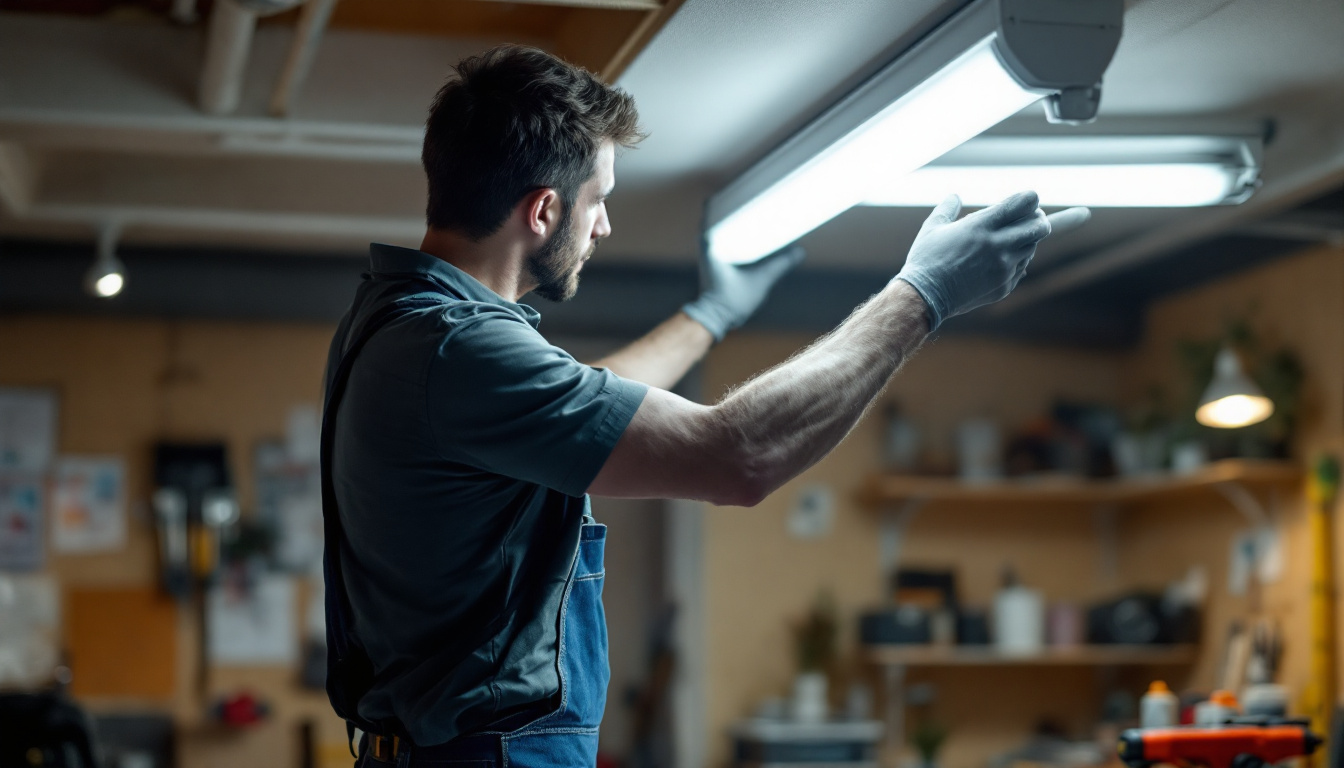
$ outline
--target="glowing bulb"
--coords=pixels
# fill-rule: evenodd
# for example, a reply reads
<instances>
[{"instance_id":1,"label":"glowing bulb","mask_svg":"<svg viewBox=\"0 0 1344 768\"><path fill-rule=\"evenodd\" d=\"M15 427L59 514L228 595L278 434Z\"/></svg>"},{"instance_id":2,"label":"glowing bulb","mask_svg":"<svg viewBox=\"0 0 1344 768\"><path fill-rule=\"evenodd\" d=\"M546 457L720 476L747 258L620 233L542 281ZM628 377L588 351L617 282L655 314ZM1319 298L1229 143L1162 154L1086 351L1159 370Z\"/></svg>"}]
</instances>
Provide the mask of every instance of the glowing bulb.
<instances>
[{"instance_id":1,"label":"glowing bulb","mask_svg":"<svg viewBox=\"0 0 1344 768\"><path fill-rule=\"evenodd\" d=\"M95 290L98 295L104 297L109 297L114 296L122 290L124 283L124 279L122 275L114 272L104 275L96 280L94 284Z\"/></svg>"},{"instance_id":2,"label":"glowing bulb","mask_svg":"<svg viewBox=\"0 0 1344 768\"><path fill-rule=\"evenodd\" d=\"M120 235L121 227L120 222L109 222L101 227L98 233L97 254L93 263L84 275L84 286L86 291L99 298L110 298L120 293L124 287L125 279L125 267L116 254L117 241Z\"/></svg>"},{"instance_id":3,"label":"glowing bulb","mask_svg":"<svg viewBox=\"0 0 1344 768\"><path fill-rule=\"evenodd\" d=\"M1267 398L1262 396L1244 395L1231 395L1203 405L1196 412L1197 420L1206 426L1222 428L1234 428L1248 426L1266 420L1273 412L1273 403Z\"/></svg>"}]
</instances>

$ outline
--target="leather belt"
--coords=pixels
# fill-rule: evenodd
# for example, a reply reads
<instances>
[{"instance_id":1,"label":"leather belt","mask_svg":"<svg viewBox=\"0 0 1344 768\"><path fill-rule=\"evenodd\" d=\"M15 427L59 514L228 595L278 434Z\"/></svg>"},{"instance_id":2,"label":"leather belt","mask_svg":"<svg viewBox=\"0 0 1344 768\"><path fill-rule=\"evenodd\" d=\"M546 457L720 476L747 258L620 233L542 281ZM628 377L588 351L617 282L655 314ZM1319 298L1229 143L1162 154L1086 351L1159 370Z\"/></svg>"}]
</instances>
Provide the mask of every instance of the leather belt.
<instances>
[{"instance_id":1,"label":"leather belt","mask_svg":"<svg viewBox=\"0 0 1344 768\"><path fill-rule=\"evenodd\" d=\"M368 743L369 752L372 759L385 763L391 763L395 761L402 751L402 743L399 737L395 736L389 738L379 735L370 735Z\"/></svg>"}]
</instances>

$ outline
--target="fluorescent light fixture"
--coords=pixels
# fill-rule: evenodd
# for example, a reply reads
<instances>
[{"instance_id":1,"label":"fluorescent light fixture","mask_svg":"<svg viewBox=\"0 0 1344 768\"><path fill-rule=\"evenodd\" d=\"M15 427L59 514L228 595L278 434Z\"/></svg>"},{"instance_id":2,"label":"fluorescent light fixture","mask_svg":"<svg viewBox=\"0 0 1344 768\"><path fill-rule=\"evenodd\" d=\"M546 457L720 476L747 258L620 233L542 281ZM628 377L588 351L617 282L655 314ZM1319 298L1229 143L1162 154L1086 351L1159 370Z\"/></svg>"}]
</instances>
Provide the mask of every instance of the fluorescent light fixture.
<instances>
[{"instance_id":1,"label":"fluorescent light fixture","mask_svg":"<svg viewBox=\"0 0 1344 768\"><path fill-rule=\"evenodd\" d=\"M1201 403L1196 412L1197 421L1206 426L1220 428L1237 428L1251 425L1266 420L1274 411L1273 403L1244 372L1237 354L1230 347L1224 347L1218 354L1215 363L1215 372L1201 399Z\"/></svg>"},{"instance_id":2,"label":"fluorescent light fixture","mask_svg":"<svg viewBox=\"0 0 1344 768\"><path fill-rule=\"evenodd\" d=\"M1258 182L1260 140L1236 137L1156 136L1099 137L1040 136L1036 137L987 137L973 140L932 164L899 178L889 178L870 193L866 205L931 207L954 192L969 206L988 206L1026 188L1038 192L1043 206L1136 207L1189 207L1241 202L1249 197Z\"/></svg>"},{"instance_id":3,"label":"fluorescent light fixture","mask_svg":"<svg viewBox=\"0 0 1344 768\"><path fill-rule=\"evenodd\" d=\"M974 0L708 201L706 213L706 246L712 257L732 263L751 262L790 243L873 194L885 181L905 176L1035 102L1046 98L1048 115L1059 121L1086 121L1094 117L1099 100L1099 81L1119 41L1123 0L1078 0L1068 3L1039 0Z\"/></svg>"},{"instance_id":4,"label":"fluorescent light fixture","mask_svg":"<svg viewBox=\"0 0 1344 768\"><path fill-rule=\"evenodd\" d=\"M121 229L116 225L104 225L99 232L97 254L94 262L86 273L84 279L86 291L99 298L110 298L120 293L124 286L125 266L115 254L116 242Z\"/></svg>"}]
</instances>

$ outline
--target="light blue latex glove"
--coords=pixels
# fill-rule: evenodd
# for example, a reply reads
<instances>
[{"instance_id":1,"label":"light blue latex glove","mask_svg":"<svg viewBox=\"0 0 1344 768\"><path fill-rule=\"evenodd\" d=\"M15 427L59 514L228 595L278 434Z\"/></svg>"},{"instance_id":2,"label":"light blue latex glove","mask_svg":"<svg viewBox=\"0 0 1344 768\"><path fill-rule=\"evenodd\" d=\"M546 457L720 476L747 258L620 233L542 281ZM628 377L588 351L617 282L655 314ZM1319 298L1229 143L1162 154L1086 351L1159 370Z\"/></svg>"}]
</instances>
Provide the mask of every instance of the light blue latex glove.
<instances>
[{"instance_id":1,"label":"light blue latex glove","mask_svg":"<svg viewBox=\"0 0 1344 768\"><path fill-rule=\"evenodd\" d=\"M1023 277L1039 242L1051 233L1053 222L1070 229L1086 221L1091 213L1085 208L1068 209L1048 217L1038 207L1038 198L1035 192L1023 192L958 220L961 208L960 199L953 194L939 204L924 223L897 278L906 281L920 293L926 304L930 332L934 331L948 318L1000 300L1008 295Z\"/></svg>"},{"instance_id":2,"label":"light blue latex glove","mask_svg":"<svg viewBox=\"0 0 1344 768\"><path fill-rule=\"evenodd\" d=\"M803 260L806 251L796 245L791 245L753 263L736 265L724 263L702 254L701 267L702 293L696 300L683 306L682 311L710 331L716 341L721 341L727 333L745 323L765 299L773 286L781 277Z\"/></svg>"}]
</instances>

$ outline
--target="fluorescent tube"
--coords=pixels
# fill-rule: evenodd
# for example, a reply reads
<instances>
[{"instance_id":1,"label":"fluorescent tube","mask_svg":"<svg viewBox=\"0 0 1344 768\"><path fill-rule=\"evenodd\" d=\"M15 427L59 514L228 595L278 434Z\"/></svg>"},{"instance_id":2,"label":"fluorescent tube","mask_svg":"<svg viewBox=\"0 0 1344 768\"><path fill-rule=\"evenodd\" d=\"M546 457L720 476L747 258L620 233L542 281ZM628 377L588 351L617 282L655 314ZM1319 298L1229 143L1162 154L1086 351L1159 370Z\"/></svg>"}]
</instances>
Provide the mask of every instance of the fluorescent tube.
<instances>
[{"instance_id":1,"label":"fluorescent tube","mask_svg":"<svg viewBox=\"0 0 1344 768\"><path fill-rule=\"evenodd\" d=\"M1120 40L1124 0L1079 0L1072 2L1029 0L969 0L899 56L710 198L705 208L705 244L711 258L744 264L776 251L874 194L880 185L913 172L1026 107L1043 99L1051 122L1086 122L1095 117L1100 97L1100 80Z\"/></svg>"},{"instance_id":2,"label":"fluorescent tube","mask_svg":"<svg viewBox=\"0 0 1344 768\"><path fill-rule=\"evenodd\" d=\"M1002 67L994 53L992 35L948 64L930 78L711 228L707 234L709 252L716 258L731 263L751 262L788 244L864 200L885 180L906 175L1042 98L1043 94L1025 89Z\"/></svg>"},{"instance_id":3,"label":"fluorescent tube","mask_svg":"<svg viewBox=\"0 0 1344 768\"><path fill-rule=\"evenodd\" d=\"M957 193L967 206L990 206L1016 192L1028 189L1036 190L1043 206L1132 207L1179 207L1215 205L1226 201L1238 188L1242 170L1215 163L1172 163L1166 164L951 166L932 165L921 168L900 179L889 181L873 191L865 201L867 205L933 207L949 194Z\"/></svg>"},{"instance_id":4,"label":"fluorescent tube","mask_svg":"<svg viewBox=\"0 0 1344 768\"><path fill-rule=\"evenodd\" d=\"M1001 135L976 137L929 165L902 177L889 177L873 190L865 202L869 205L931 207L954 192L969 206L988 206L1024 189L1036 190L1045 206L1132 207L1187 207L1242 202L1255 190L1258 179L1262 143L1259 137L1243 135L1198 135L1153 132L1104 135L1072 132L1029 135ZM1160 128L1131 125L1130 130Z\"/></svg>"}]
</instances>

